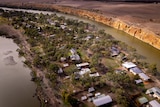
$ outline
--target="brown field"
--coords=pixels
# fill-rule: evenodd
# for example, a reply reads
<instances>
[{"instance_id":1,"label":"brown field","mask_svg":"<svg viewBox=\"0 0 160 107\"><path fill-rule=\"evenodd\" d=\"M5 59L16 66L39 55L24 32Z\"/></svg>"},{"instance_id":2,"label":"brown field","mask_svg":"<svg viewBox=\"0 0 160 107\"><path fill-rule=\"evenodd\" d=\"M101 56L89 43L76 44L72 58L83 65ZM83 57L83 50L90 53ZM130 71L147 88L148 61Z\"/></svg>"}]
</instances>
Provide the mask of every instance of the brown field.
<instances>
[{"instance_id":1,"label":"brown field","mask_svg":"<svg viewBox=\"0 0 160 107\"><path fill-rule=\"evenodd\" d=\"M160 29L158 29L160 26L160 10L159 12L160 6L160 2L159 4L151 3L135 3L109 2L90 1L76 0L5 0L5 2L10 2L8 3L14 2L12 3L19 2L24 2L37 3L37 2L53 4L67 6L75 7L80 8L91 10L95 10L98 11L107 16L117 18L121 20L132 24L141 28L144 28L154 32L159 35L160 35ZM0 0L0 3L4 3L4 0Z\"/></svg>"}]
</instances>

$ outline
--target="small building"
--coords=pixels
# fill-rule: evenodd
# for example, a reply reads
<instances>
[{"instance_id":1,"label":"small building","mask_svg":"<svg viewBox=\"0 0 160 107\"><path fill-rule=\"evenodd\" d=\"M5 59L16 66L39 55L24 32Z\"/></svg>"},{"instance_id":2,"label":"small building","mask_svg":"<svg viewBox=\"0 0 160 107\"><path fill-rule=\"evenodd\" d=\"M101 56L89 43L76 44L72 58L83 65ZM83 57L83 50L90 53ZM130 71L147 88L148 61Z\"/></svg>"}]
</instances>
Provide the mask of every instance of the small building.
<instances>
[{"instance_id":1,"label":"small building","mask_svg":"<svg viewBox=\"0 0 160 107\"><path fill-rule=\"evenodd\" d=\"M137 67L133 67L132 69L131 67L129 71L135 75L140 74L138 73L142 73L142 71Z\"/></svg>"},{"instance_id":2,"label":"small building","mask_svg":"<svg viewBox=\"0 0 160 107\"><path fill-rule=\"evenodd\" d=\"M136 82L134 83L139 84L144 82L140 79L134 81Z\"/></svg>"},{"instance_id":3,"label":"small building","mask_svg":"<svg viewBox=\"0 0 160 107\"><path fill-rule=\"evenodd\" d=\"M82 96L81 99L81 101L83 101L87 99L87 96Z\"/></svg>"},{"instance_id":4,"label":"small building","mask_svg":"<svg viewBox=\"0 0 160 107\"><path fill-rule=\"evenodd\" d=\"M77 51L73 48L71 48L70 51L72 55L75 54L77 54Z\"/></svg>"},{"instance_id":5,"label":"small building","mask_svg":"<svg viewBox=\"0 0 160 107\"><path fill-rule=\"evenodd\" d=\"M149 89L146 91L146 94L148 94L156 98L160 99L160 89L157 87L153 87Z\"/></svg>"},{"instance_id":6,"label":"small building","mask_svg":"<svg viewBox=\"0 0 160 107\"><path fill-rule=\"evenodd\" d=\"M88 93L94 92L95 91L94 87L90 87L88 90Z\"/></svg>"},{"instance_id":7,"label":"small building","mask_svg":"<svg viewBox=\"0 0 160 107\"><path fill-rule=\"evenodd\" d=\"M149 100L145 97L142 97L138 99L138 102L142 105L147 103L148 101Z\"/></svg>"},{"instance_id":8,"label":"small building","mask_svg":"<svg viewBox=\"0 0 160 107\"><path fill-rule=\"evenodd\" d=\"M90 73L89 76L92 77L99 77L100 76L98 72L94 73Z\"/></svg>"},{"instance_id":9,"label":"small building","mask_svg":"<svg viewBox=\"0 0 160 107\"><path fill-rule=\"evenodd\" d=\"M100 94L102 93L99 92L95 93L95 97L102 95Z\"/></svg>"},{"instance_id":10,"label":"small building","mask_svg":"<svg viewBox=\"0 0 160 107\"><path fill-rule=\"evenodd\" d=\"M62 62L66 61L67 58L65 57L61 57L60 60Z\"/></svg>"},{"instance_id":11,"label":"small building","mask_svg":"<svg viewBox=\"0 0 160 107\"><path fill-rule=\"evenodd\" d=\"M120 52L119 49L113 46L112 46L110 50L111 50L111 55L112 57L117 56L121 53Z\"/></svg>"},{"instance_id":12,"label":"small building","mask_svg":"<svg viewBox=\"0 0 160 107\"><path fill-rule=\"evenodd\" d=\"M70 64L67 63L63 64L63 67L68 67L69 65Z\"/></svg>"},{"instance_id":13,"label":"small building","mask_svg":"<svg viewBox=\"0 0 160 107\"><path fill-rule=\"evenodd\" d=\"M111 103L112 102L112 98L108 95L106 96L100 97L96 99L93 99L93 104L94 102L95 106L99 107L100 106Z\"/></svg>"},{"instance_id":14,"label":"small building","mask_svg":"<svg viewBox=\"0 0 160 107\"><path fill-rule=\"evenodd\" d=\"M153 100L149 102L149 106L152 107L160 107L160 103L155 100Z\"/></svg>"},{"instance_id":15,"label":"small building","mask_svg":"<svg viewBox=\"0 0 160 107\"><path fill-rule=\"evenodd\" d=\"M80 69L83 67L88 67L89 65L89 63L87 62L85 63L76 64L76 66L79 70Z\"/></svg>"},{"instance_id":16,"label":"small building","mask_svg":"<svg viewBox=\"0 0 160 107\"><path fill-rule=\"evenodd\" d=\"M88 68L82 68L80 72L79 73L81 76L87 73L90 73L92 71Z\"/></svg>"},{"instance_id":17,"label":"small building","mask_svg":"<svg viewBox=\"0 0 160 107\"><path fill-rule=\"evenodd\" d=\"M151 78L146 75L147 74L142 73L140 73L138 74L140 78L144 81L147 81Z\"/></svg>"},{"instance_id":18,"label":"small building","mask_svg":"<svg viewBox=\"0 0 160 107\"><path fill-rule=\"evenodd\" d=\"M80 60L80 56L77 54L72 54L70 57L72 61L79 61Z\"/></svg>"},{"instance_id":19,"label":"small building","mask_svg":"<svg viewBox=\"0 0 160 107\"><path fill-rule=\"evenodd\" d=\"M62 68L59 68L58 73L59 74L63 73L63 72Z\"/></svg>"},{"instance_id":20,"label":"small building","mask_svg":"<svg viewBox=\"0 0 160 107\"><path fill-rule=\"evenodd\" d=\"M122 65L123 67L128 69L129 71L129 69L137 66L138 65L133 64L135 63L129 62L124 62Z\"/></svg>"}]
</instances>

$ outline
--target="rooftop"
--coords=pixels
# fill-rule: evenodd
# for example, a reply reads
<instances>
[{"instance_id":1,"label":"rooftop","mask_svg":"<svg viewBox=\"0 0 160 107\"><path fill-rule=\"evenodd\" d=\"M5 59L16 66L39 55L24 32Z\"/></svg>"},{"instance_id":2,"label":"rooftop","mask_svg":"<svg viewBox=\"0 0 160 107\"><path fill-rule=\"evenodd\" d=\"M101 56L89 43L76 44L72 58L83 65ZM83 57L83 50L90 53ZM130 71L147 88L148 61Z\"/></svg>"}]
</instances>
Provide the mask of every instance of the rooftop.
<instances>
[{"instance_id":1,"label":"rooftop","mask_svg":"<svg viewBox=\"0 0 160 107\"><path fill-rule=\"evenodd\" d=\"M124 67L128 69L131 68L138 66L134 64L135 63L129 62L125 62L121 65Z\"/></svg>"},{"instance_id":2,"label":"rooftop","mask_svg":"<svg viewBox=\"0 0 160 107\"><path fill-rule=\"evenodd\" d=\"M93 103L97 106L99 106L110 103L112 102L112 98L108 95L106 96L104 96L93 100Z\"/></svg>"},{"instance_id":3,"label":"rooftop","mask_svg":"<svg viewBox=\"0 0 160 107\"><path fill-rule=\"evenodd\" d=\"M158 103L156 100L153 100L148 103L153 107L160 107L159 101Z\"/></svg>"},{"instance_id":4,"label":"rooftop","mask_svg":"<svg viewBox=\"0 0 160 107\"><path fill-rule=\"evenodd\" d=\"M144 73L140 73L137 75L141 76L139 77L145 81L149 80L151 78L149 77L145 74Z\"/></svg>"},{"instance_id":5,"label":"rooftop","mask_svg":"<svg viewBox=\"0 0 160 107\"><path fill-rule=\"evenodd\" d=\"M129 69L136 74L142 73L142 72L138 67L134 67Z\"/></svg>"},{"instance_id":6,"label":"rooftop","mask_svg":"<svg viewBox=\"0 0 160 107\"><path fill-rule=\"evenodd\" d=\"M147 103L148 101L148 99L146 97L142 97L138 99L138 100L141 105Z\"/></svg>"}]
</instances>

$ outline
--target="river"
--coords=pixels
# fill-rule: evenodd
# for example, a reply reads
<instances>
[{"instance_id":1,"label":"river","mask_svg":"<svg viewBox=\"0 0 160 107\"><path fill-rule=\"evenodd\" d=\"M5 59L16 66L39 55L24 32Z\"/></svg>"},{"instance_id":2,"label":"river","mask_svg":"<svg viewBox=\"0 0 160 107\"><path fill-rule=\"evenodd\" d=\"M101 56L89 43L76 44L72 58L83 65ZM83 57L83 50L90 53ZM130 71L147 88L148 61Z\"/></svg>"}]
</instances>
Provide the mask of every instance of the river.
<instances>
[{"instance_id":1,"label":"river","mask_svg":"<svg viewBox=\"0 0 160 107\"><path fill-rule=\"evenodd\" d=\"M18 58L18 55L15 50L18 48L13 42L9 39L0 38L0 54L2 56L0 59L1 60L3 60L4 57L7 57L3 54L5 51L12 50L13 48L13 53L12 53L16 61L18 61L18 63L16 65L12 66L8 66L4 65L3 61L0 62L0 73L1 78L0 83L1 83L0 94L0 107L1 105L1 101L6 100L4 101L11 102L7 105L1 107L38 107L38 103L37 99L33 98L32 97L32 96L35 92L35 87L34 83L30 82L31 76L29 75L30 71L28 68L24 68L23 63L22 63L20 58ZM106 33L110 34L116 39L120 41L124 42L128 45L131 46L137 50L137 53L145 57L141 60L143 60L149 63L156 64L160 73L160 50L158 50L151 46L139 40L134 37L129 35L126 33L122 31L117 30L108 26L86 19L75 16L65 14L61 13L56 13L59 16L63 16L67 18L70 18L86 22L92 24L93 24L98 27L96 28L103 29L107 32ZM53 12L44 11L32 10L18 9L4 8L2 6L2 9L7 10L12 10L29 12L34 13L52 14L56 14ZM1 40L3 43L4 47L2 46L1 45ZM4 43L8 43L8 45L4 45ZM12 106L10 105L15 105L14 104L17 106Z\"/></svg>"},{"instance_id":2,"label":"river","mask_svg":"<svg viewBox=\"0 0 160 107\"><path fill-rule=\"evenodd\" d=\"M0 107L39 107L40 102L38 100L36 96L34 97L33 97L35 93L36 85L34 82L30 81L31 80L31 76L30 74L31 70L29 68L25 67L22 61L26 60L25 59L18 56L18 52L16 51L18 48L18 46L14 43L12 39L8 39L6 38L0 37Z\"/></svg>"}]
</instances>

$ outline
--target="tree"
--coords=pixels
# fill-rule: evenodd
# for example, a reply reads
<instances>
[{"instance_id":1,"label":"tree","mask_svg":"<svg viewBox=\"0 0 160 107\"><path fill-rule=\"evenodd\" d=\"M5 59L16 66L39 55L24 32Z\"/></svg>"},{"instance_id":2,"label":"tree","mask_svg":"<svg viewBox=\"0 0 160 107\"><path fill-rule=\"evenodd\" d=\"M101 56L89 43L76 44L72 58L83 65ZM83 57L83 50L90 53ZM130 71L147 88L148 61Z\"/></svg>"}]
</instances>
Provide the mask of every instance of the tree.
<instances>
[{"instance_id":1,"label":"tree","mask_svg":"<svg viewBox=\"0 0 160 107\"><path fill-rule=\"evenodd\" d=\"M120 89L117 89L115 93L117 97L116 98L117 103L123 106L124 107L128 107L129 102L128 102L124 92L124 90L123 90L119 88Z\"/></svg>"},{"instance_id":2,"label":"tree","mask_svg":"<svg viewBox=\"0 0 160 107\"><path fill-rule=\"evenodd\" d=\"M156 64L150 64L149 67L148 72L155 76L156 76L157 72L157 69Z\"/></svg>"},{"instance_id":3,"label":"tree","mask_svg":"<svg viewBox=\"0 0 160 107\"><path fill-rule=\"evenodd\" d=\"M59 68L57 64L51 63L48 68L48 69L51 73L52 71L57 72Z\"/></svg>"}]
</instances>

